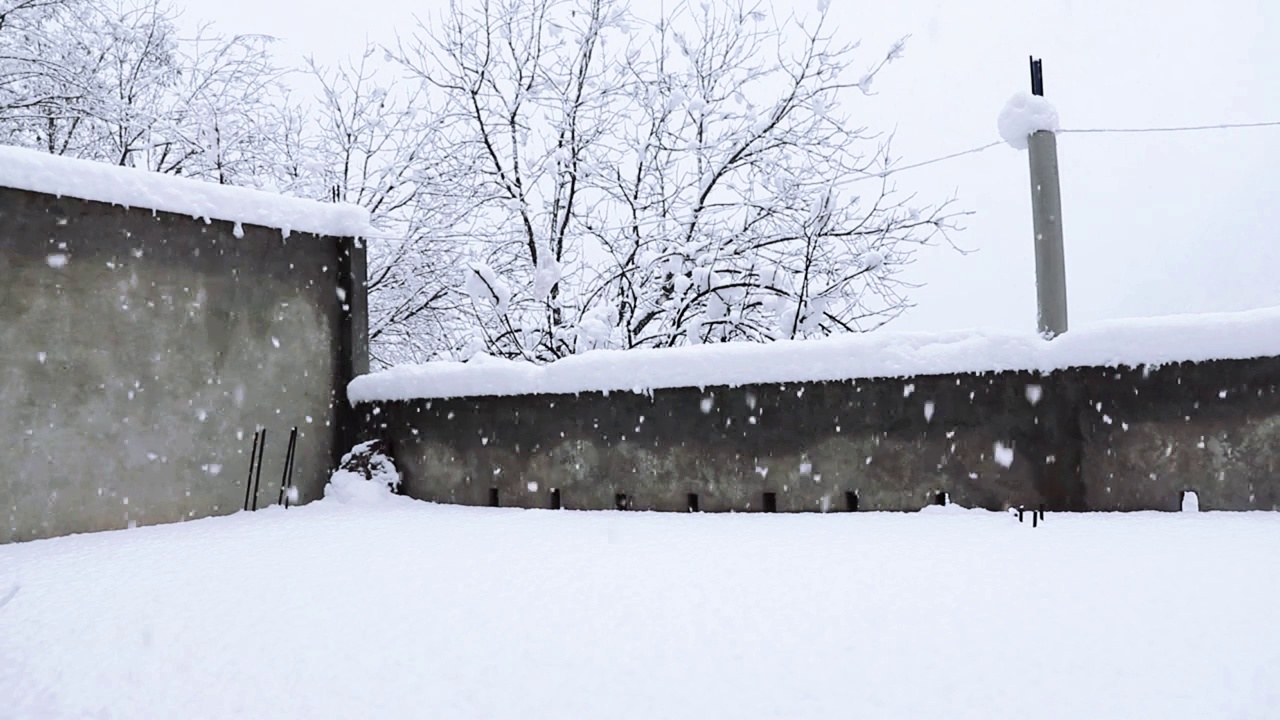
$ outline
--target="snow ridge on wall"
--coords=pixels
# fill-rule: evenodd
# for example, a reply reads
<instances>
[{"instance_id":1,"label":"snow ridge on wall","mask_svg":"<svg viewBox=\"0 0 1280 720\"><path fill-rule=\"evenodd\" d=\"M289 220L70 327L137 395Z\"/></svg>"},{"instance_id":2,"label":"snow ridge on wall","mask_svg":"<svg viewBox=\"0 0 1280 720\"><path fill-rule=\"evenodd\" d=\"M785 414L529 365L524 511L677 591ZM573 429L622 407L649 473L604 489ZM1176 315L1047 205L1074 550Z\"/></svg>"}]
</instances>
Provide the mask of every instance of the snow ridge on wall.
<instances>
[{"instance_id":1,"label":"snow ridge on wall","mask_svg":"<svg viewBox=\"0 0 1280 720\"><path fill-rule=\"evenodd\" d=\"M764 383L819 381L1007 371L1052 371L1075 367L1137 367L1187 361L1230 360L1280 356L1280 307L1236 313L1175 316L1114 321L1072 331L1048 341L1032 333L965 331L942 333L877 333L838 336L818 340L720 344L661 349L591 351L543 366L480 356L468 362L441 362L402 366L357 378L347 388L351 403L429 398L620 391L643 392L658 388L728 386Z\"/></svg>"},{"instance_id":2,"label":"snow ridge on wall","mask_svg":"<svg viewBox=\"0 0 1280 720\"><path fill-rule=\"evenodd\" d=\"M355 205L317 202L250 189L228 186L92 161L63 157L15 147L0 146L0 186L15 189L185 215L210 221L218 220L276 228L287 234L294 231L337 237L363 237L370 234L369 215L365 209Z\"/></svg>"}]
</instances>

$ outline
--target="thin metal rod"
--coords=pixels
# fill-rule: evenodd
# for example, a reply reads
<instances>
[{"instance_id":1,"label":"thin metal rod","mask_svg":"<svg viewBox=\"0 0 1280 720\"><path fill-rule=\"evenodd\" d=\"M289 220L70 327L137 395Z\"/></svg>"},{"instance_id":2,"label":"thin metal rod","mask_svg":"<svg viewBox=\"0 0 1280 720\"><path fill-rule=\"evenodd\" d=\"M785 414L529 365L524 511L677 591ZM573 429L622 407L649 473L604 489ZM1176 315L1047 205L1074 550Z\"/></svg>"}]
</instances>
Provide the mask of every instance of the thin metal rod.
<instances>
[{"instance_id":1,"label":"thin metal rod","mask_svg":"<svg viewBox=\"0 0 1280 720\"><path fill-rule=\"evenodd\" d=\"M261 442L259 449L258 463L253 486L252 509L256 511L256 507L258 498L258 494L265 450L266 440L266 428L261 429Z\"/></svg>"},{"instance_id":2,"label":"thin metal rod","mask_svg":"<svg viewBox=\"0 0 1280 720\"><path fill-rule=\"evenodd\" d=\"M249 465L248 474L246 481L246 491L243 509L248 512L253 478L257 459L256 459L259 441L259 432L255 430Z\"/></svg>"},{"instance_id":3,"label":"thin metal rod","mask_svg":"<svg viewBox=\"0 0 1280 720\"><path fill-rule=\"evenodd\" d=\"M298 429L296 426L292 428L288 444L281 482L278 503L288 508L288 491L292 483L292 476L294 461L296 453L296 445L298 433Z\"/></svg>"},{"instance_id":4,"label":"thin metal rod","mask_svg":"<svg viewBox=\"0 0 1280 720\"><path fill-rule=\"evenodd\" d=\"M287 445L285 458L282 467L282 472L279 492L278 495L278 504L283 505L286 492L287 476L291 450L292 452L293 435L291 434Z\"/></svg>"},{"instance_id":5,"label":"thin metal rod","mask_svg":"<svg viewBox=\"0 0 1280 720\"><path fill-rule=\"evenodd\" d=\"M296 453L298 434L298 429L295 425L291 432L291 439L289 451L287 481L287 487L290 492L293 488L293 476L296 464ZM288 491L286 492L285 499L285 507L287 508L290 500Z\"/></svg>"}]
</instances>

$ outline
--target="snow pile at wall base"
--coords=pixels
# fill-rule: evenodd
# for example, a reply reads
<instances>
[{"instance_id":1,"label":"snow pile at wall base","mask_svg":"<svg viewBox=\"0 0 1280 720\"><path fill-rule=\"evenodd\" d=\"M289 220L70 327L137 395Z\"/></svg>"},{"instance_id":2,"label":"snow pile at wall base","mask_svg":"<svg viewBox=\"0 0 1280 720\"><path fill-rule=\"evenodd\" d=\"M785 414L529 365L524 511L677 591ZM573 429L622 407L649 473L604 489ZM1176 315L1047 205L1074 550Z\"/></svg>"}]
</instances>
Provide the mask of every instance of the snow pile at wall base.
<instances>
[{"instance_id":1,"label":"snow pile at wall base","mask_svg":"<svg viewBox=\"0 0 1280 720\"><path fill-rule=\"evenodd\" d=\"M1280 356L1280 307L1237 313L1175 316L1114 321L1071 331L1050 341L1032 333L967 331L943 333L903 333L883 332L832 337L819 340L713 344L666 349L592 351L542 366L481 356L467 362L443 362L401 366L354 379L347 389L351 402L429 398L620 391L643 392L658 388L732 386L763 383L839 380L1008 371L1048 372L1073 367L1141 367L1188 361L1225 360Z\"/></svg>"},{"instance_id":2,"label":"snow pile at wall base","mask_svg":"<svg viewBox=\"0 0 1280 720\"><path fill-rule=\"evenodd\" d=\"M137 169L53 155L20 148L0 146L0 186L15 189L191 216L209 221L218 220L280 229L287 235L294 231L337 237L363 237L370 234L369 215L363 207L347 204L323 203L244 188L227 186Z\"/></svg>"},{"instance_id":3,"label":"snow pile at wall base","mask_svg":"<svg viewBox=\"0 0 1280 720\"><path fill-rule=\"evenodd\" d=\"M358 505L380 504L393 500L395 490L400 486L400 476L392 461L383 451L380 441L374 440L359 444L342 458L339 469L334 472L324 490L324 497L343 504Z\"/></svg>"}]
</instances>

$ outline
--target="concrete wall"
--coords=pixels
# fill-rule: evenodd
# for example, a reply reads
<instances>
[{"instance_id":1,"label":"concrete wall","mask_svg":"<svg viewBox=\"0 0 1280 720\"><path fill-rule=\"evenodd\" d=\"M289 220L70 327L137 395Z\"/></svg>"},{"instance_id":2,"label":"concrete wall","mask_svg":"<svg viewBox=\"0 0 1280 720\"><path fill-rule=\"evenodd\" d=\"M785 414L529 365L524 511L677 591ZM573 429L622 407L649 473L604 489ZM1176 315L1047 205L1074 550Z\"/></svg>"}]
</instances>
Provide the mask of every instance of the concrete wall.
<instances>
[{"instance_id":1,"label":"concrete wall","mask_svg":"<svg viewBox=\"0 0 1280 720\"><path fill-rule=\"evenodd\" d=\"M495 488L503 506L549 507L554 487L564 508L609 509L621 502L631 508L687 512L692 493L702 511L760 511L771 492L778 511L846 511L852 494L860 510L917 510L946 492L954 503L991 509L1044 504L1051 510L1175 510L1185 489L1198 492L1202 510L1280 508L1280 395L1280 360L1271 358L1121 370L1085 368L1050 374L1008 373L654 391L651 396L628 393L442 399L362 404L367 436L382 436L391 446L408 495L429 501L489 505Z\"/></svg>"},{"instance_id":2,"label":"concrete wall","mask_svg":"<svg viewBox=\"0 0 1280 720\"><path fill-rule=\"evenodd\" d=\"M343 390L352 373L349 347L352 336L338 291L340 263L349 266L352 241L296 233L285 239L279 230L219 222L0 188L0 543L231 513L242 507L254 428L264 426L268 435L259 505L276 502L290 426L300 427L295 478L303 502L318 497L338 452Z\"/></svg>"}]
</instances>

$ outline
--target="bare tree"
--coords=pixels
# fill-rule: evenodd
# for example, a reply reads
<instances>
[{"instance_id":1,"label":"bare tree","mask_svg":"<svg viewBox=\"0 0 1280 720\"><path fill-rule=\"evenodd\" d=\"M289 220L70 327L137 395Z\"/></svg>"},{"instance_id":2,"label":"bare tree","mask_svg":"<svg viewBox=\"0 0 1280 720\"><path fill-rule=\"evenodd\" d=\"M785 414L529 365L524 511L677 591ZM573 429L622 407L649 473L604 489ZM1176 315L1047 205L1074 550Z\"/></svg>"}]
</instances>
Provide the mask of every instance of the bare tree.
<instances>
[{"instance_id":1,"label":"bare tree","mask_svg":"<svg viewBox=\"0 0 1280 720\"><path fill-rule=\"evenodd\" d=\"M267 49L272 39L261 36L218 37L204 25L193 38L179 38L173 8L160 0L21 0L0 15L0 126L7 141L48 151L170 173L198 176L223 183L250 184L269 173L262 150L280 130L285 114L282 71L274 65Z\"/></svg>"},{"instance_id":2,"label":"bare tree","mask_svg":"<svg viewBox=\"0 0 1280 720\"><path fill-rule=\"evenodd\" d=\"M65 126L75 127L89 112L100 92L94 81L103 59L96 54L85 52L68 38L90 8L80 0L0 0L0 135L6 143L30 146L61 154L70 151L70 133L62 132Z\"/></svg>"},{"instance_id":3,"label":"bare tree","mask_svg":"<svg viewBox=\"0 0 1280 720\"><path fill-rule=\"evenodd\" d=\"M208 25L202 25L192 38L179 40L173 61L180 71L176 82L167 94L162 126L156 128L146 146L149 167L158 171L179 173L225 184L289 189L289 181L280 175L280 156L272 152L276 138L287 137L299 109L291 103L285 80L286 72L276 64L269 51L275 38L261 35L220 36Z\"/></svg>"},{"instance_id":4,"label":"bare tree","mask_svg":"<svg viewBox=\"0 0 1280 720\"><path fill-rule=\"evenodd\" d=\"M459 164L440 146L440 118L428 105L425 87L396 83L375 59L377 54L371 45L360 58L328 69L309 60L309 69L320 87L318 106L312 109L313 126L305 132L300 151L317 187L312 194L367 207L378 235L369 239L370 340L376 365L431 359L449 351L449 340L460 333L451 326L464 310L454 282L464 256L457 235L448 230L471 203L468 185L459 178Z\"/></svg>"},{"instance_id":5,"label":"bare tree","mask_svg":"<svg viewBox=\"0 0 1280 720\"><path fill-rule=\"evenodd\" d=\"M482 0L474 10L454 3L437 34L402 45L396 57L428 87L446 98L441 116L442 144L468 168L459 226L478 241L470 248L477 261L522 289L497 316L486 303L469 303L483 347L506 356L543 360L573 352L572 303L560 278L567 268L586 268L591 261L579 240L580 218L605 197L592 184L591 165L624 122L616 102L622 89L604 51L605 35L624 26L626 14L610 0Z\"/></svg>"},{"instance_id":6,"label":"bare tree","mask_svg":"<svg viewBox=\"0 0 1280 720\"><path fill-rule=\"evenodd\" d=\"M875 329L909 307L902 271L918 247L946 235L955 217L948 204L918 206L890 182L888 142L850 121L846 104L869 94L877 74L903 51L900 41L855 74L856 46L836 43L823 10L812 18L774 18L766 5L739 0L682 5L641 32L616 0L480 0L474 5L452 4L439 29L399 47L396 58L443 99L442 142L472 167L460 225L479 240L471 248L480 265L464 278L474 290L476 277L493 277L511 290L501 309L474 292L470 309L480 347L493 354L543 361L597 347L650 347L717 341L796 338Z\"/></svg>"},{"instance_id":7,"label":"bare tree","mask_svg":"<svg viewBox=\"0 0 1280 720\"><path fill-rule=\"evenodd\" d=\"M296 102L264 36L218 36L205 25L191 38L179 38L167 0L0 0L0 142L309 197L360 204L370 211L377 234L369 240L371 333L376 364L486 353L541 362L599 347L630 348L741 340L762 341L876 329L910 306L904 273L917 247L946 237L957 216L948 203L919 203L893 186L889 141L851 120L879 73L903 52L901 41L860 67L857 47L836 41L822 2L816 15L777 17L756 0L714 0L677 6L653 23L631 18L622 0L454 0L447 12L390 51L391 68L410 76L397 81L373 49L334 69L308 64L319 94L314 102Z\"/></svg>"},{"instance_id":8,"label":"bare tree","mask_svg":"<svg viewBox=\"0 0 1280 720\"><path fill-rule=\"evenodd\" d=\"M155 1L109 0L64 0L31 32L22 37L19 53L27 55L15 63L28 69L25 95L42 98L25 113L11 114L8 121L17 127L10 134L51 153L72 155L125 165L137 165L156 129L165 125L165 96L176 83L180 72L176 61L176 32L168 7Z\"/></svg>"},{"instance_id":9,"label":"bare tree","mask_svg":"<svg viewBox=\"0 0 1280 720\"><path fill-rule=\"evenodd\" d=\"M835 43L824 13L807 22L794 18L772 23L764 5L739 2L683 7L657 24L648 49L629 68L640 99L627 113L640 121L643 134L616 166L612 195L626 210L627 231L610 228L594 234L616 260L617 272L605 278L606 294L616 297L626 347L734 340L771 340L875 329L908 307L900 274L916 248L952 226L947 206L913 210L908 197L898 197L883 173L889 164L888 146L851 121L841 106L850 98L869 94L874 77L903 50L900 41L859 76L851 74L856 46Z\"/></svg>"}]
</instances>

